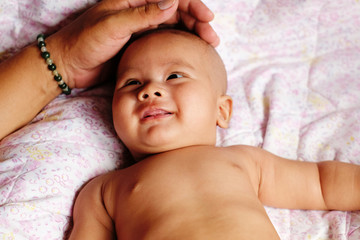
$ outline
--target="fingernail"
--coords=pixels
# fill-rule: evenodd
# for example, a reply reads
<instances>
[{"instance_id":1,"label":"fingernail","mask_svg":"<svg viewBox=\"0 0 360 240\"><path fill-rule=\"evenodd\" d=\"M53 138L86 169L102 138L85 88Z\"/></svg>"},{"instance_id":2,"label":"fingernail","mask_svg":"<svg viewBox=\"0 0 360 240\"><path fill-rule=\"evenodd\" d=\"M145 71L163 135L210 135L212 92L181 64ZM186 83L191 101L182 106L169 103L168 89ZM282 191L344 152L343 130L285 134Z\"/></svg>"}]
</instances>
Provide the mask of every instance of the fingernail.
<instances>
[{"instance_id":1,"label":"fingernail","mask_svg":"<svg viewBox=\"0 0 360 240\"><path fill-rule=\"evenodd\" d=\"M169 8L174 5L175 1L176 0L164 0L160 2L158 2L158 6L161 10L165 10Z\"/></svg>"}]
</instances>

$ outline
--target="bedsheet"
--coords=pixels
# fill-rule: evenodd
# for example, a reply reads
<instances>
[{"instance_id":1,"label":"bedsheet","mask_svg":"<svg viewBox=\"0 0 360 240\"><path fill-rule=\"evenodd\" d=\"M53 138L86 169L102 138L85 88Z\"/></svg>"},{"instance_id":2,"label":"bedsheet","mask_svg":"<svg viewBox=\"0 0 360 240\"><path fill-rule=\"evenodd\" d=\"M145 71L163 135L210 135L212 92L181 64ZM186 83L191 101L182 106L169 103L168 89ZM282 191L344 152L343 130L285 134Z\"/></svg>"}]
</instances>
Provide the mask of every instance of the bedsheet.
<instances>
[{"instance_id":1,"label":"bedsheet","mask_svg":"<svg viewBox=\"0 0 360 240\"><path fill-rule=\"evenodd\" d=\"M212 24L222 40L217 49L223 59L228 72L229 86L228 93L234 98L234 110L230 128L226 130L218 130L218 145L246 144L261 147L281 156L306 161L333 160L360 164L360 0L222 0L204 0L215 13L215 19ZM111 106L112 86L108 84L97 88L76 90L69 96L60 96L46 106L32 122L0 142L0 239L62 239L71 218L71 209L76 192L89 178L123 166L126 151L114 133L111 118ZM0 60L5 59L33 40L39 32L50 32L66 24L73 13L89 6L96 1L76 0L55 1L37 0L10 0L0 2ZM282 240L283 239L323 239L349 240L360 239L360 212L291 210L265 207Z\"/></svg>"}]
</instances>

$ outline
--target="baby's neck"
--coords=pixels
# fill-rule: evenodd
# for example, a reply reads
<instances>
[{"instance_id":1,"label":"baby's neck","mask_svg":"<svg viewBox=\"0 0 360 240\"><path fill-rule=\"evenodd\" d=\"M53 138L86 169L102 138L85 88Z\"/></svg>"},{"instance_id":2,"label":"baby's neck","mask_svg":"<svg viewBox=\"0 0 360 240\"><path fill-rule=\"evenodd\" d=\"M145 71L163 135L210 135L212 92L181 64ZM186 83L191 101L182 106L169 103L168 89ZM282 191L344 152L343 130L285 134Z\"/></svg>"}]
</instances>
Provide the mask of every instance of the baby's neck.
<instances>
[{"instance_id":1,"label":"baby's neck","mask_svg":"<svg viewBox=\"0 0 360 240\"><path fill-rule=\"evenodd\" d=\"M216 145L206 144L193 144L195 145L190 145L177 148L169 149L165 151L153 153L146 154L138 153L132 153L131 155L133 158L135 163L146 160L148 158L157 155L162 154L167 152L171 152L187 148L191 147L202 146L210 146L214 147Z\"/></svg>"}]
</instances>

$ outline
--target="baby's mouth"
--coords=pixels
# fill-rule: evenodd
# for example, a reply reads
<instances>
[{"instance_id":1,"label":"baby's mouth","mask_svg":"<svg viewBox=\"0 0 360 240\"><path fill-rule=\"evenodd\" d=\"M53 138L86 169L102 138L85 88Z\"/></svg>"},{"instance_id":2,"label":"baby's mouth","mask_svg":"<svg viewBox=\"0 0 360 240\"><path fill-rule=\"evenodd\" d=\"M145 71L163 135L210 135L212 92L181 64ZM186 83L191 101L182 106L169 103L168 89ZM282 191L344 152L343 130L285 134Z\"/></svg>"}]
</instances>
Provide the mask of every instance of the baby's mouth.
<instances>
[{"instance_id":1,"label":"baby's mouth","mask_svg":"<svg viewBox=\"0 0 360 240\"><path fill-rule=\"evenodd\" d=\"M146 120L156 119L163 118L167 117L173 114L174 113L161 109L152 109L144 112L142 117L141 119L145 121Z\"/></svg>"}]
</instances>

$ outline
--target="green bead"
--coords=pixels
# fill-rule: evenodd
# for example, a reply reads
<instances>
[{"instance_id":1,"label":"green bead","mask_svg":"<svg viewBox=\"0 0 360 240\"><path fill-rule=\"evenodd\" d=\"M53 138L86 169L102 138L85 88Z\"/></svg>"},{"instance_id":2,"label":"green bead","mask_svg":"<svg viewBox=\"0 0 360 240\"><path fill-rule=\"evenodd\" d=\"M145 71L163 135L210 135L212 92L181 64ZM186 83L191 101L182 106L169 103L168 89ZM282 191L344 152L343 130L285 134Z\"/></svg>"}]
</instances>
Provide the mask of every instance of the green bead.
<instances>
[{"instance_id":1,"label":"green bead","mask_svg":"<svg viewBox=\"0 0 360 240\"><path fill-rule=\"evenodd\" d=\"M62 80L62 76L59 74L57 75L56 76L55 74L54 79L58 82Z\"/></svg>"},{"instance_id":2,"label":"green bead","mask_svg":"<svg viewBox=\"0 0 360 240\"><path fill-rule=\"evenodd\" d=\"M42 52L41 55L45 60L49 58L50 57L50 53L46 51L47 52Z\"/></svg>"},{"instance_id":3,"label":"green bead","mask_svg":"<svg viewBox=\"0 0 360 240\"><path fill-rule=\"evenodd\" d=\"M41 42L38 42L38 46L40 50L41 48L42 47L46 46L46 43L43 41L39 41Z\"/></svg>"},{"instance_id":4,"label":"green bead","mask_svg":"<svg viewBox=\"0 0 360 240\"><path fill-rule=\"evenodd\" d=\"M62 92L66 95L70 95L71 94L71 90L68 86L67 89L63 89Z\"/></svg>"},{"instance_id":5,"label":"green bead","mask_svg":"<svg viewBox=\"0 0 360 240\"><path fill-rule=\"evenodd\" d=\"M52 65L48 65L48 69L52 71L54 71L56 69L56 65L54 64L50 64Z\"/></svg>"},{"instance_id":6,"label":"green bead","mask_svg":"<svg viewBox=\"0 0 360 240\"><path fill-rule=\"evenodd\" d=\"M62 89L63 89L67 88L67 84L65 83L61 84L58 86Z\"/></svg>"},{"instance_id":7,"label":"green bead","mask_svg":"<svg viewBox=\"0 0 360 240\"><path fill-rule=\"evenodd\" d=\"M43 34L39 34L37 37L37 39L41 38L45 39L45 35Z\"/></svg>"}]
</instances>

